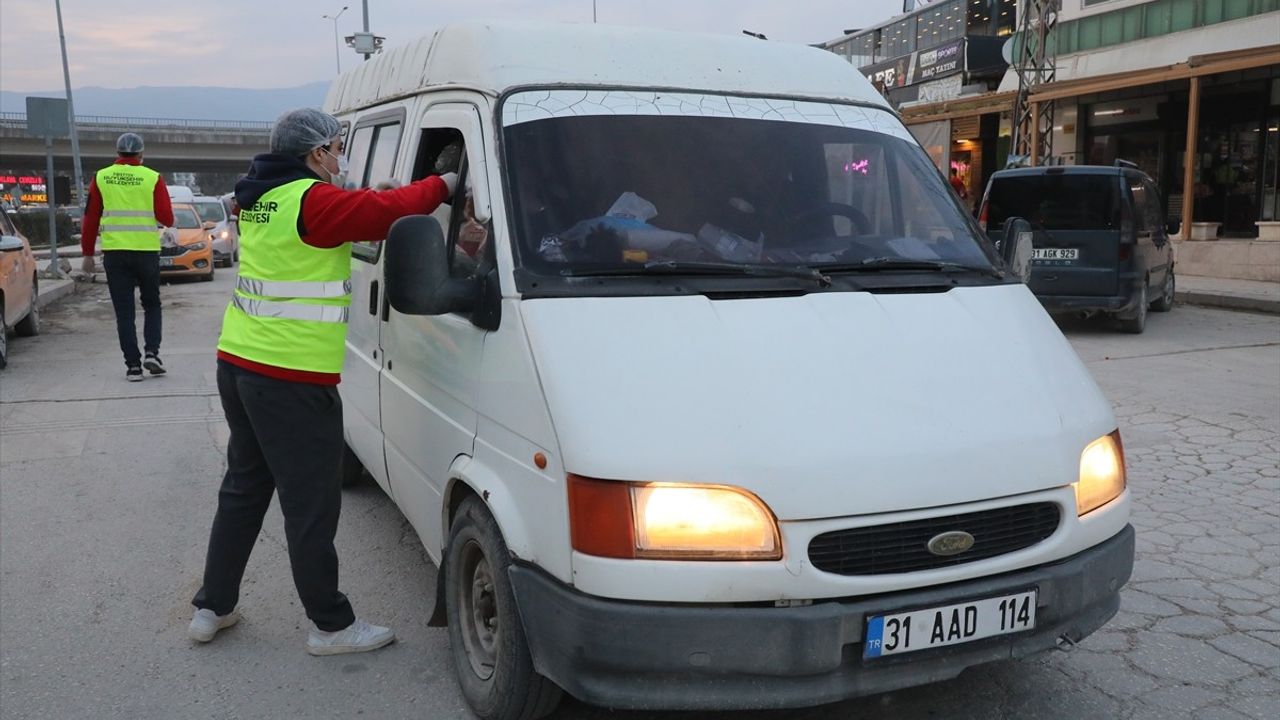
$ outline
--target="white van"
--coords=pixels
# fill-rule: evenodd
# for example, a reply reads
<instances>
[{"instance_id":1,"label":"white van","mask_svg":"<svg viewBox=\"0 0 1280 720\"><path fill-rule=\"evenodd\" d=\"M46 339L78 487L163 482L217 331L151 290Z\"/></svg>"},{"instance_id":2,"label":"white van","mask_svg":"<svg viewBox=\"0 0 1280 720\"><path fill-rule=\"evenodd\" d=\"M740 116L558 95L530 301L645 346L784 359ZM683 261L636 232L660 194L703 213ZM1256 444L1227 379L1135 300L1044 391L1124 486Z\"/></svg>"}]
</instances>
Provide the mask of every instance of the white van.
<instances>
[{"instance_id":1,"label":"white van","mask_svg":"<svg viewBox=\"0 0 1280 720\"><path fill-rule=\"evenodd\" d=\"M731 709L807 706L949 678L968 667L1077 643L1113 617L1133 562L1134 540L1118 427L1109 405L1066 340L1024 284L1010 274L897 116L846 60L815 49L750 39L592 26L458 25L369 61L334 81L325 105L346 124L350 180L363 187L454 170L463 177L451 208L397 222L385 243L357 244L342 394L351 472L357 459L409 519L439 571L434 625L447 621L460 689L482 718L534 718L551 712L562 693L614 708Z\"/></svg>"}]
</instances>

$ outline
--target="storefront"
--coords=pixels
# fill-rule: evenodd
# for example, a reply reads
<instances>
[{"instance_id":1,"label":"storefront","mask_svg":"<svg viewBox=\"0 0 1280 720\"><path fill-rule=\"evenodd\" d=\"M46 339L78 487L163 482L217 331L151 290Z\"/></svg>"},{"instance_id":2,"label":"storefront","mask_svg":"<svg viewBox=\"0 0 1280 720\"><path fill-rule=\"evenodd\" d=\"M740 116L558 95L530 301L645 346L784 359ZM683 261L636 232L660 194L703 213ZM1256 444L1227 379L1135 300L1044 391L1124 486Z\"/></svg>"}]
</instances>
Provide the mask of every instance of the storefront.
<instances>
[{"instance_id":1,"label":"storefront","mask_svg":"<svg viewBox=\"0 0 1280 720\"><path fill-rule=\"evenodd\" d=\"M962 189L959 193L971 209L978 207L988 177L1003 166L1010 149L1010 118L1014 93L992 93L972 98L965 98L937 103L906 105L900 109L904 122L944 175L951 176L953 171Z\"/></svg>"},{"instance_id":2,"label":"storefront","mask_svg":"<svg viewBox=\"0 0 1280 720\"><path fill-rule=\"evenodd\" d=\"M1031 102L1054 100L1057 106L1054 155L1067 164L1111 164L1118 159L1134 162L1158 182L1170 218L1188 226L1195 222L1197 232L1204 237L1247 238L1259 236L1259 223L1274 222L1280 215L1277 194L1280 170L1280 45L1195 57L1182 64L1154 70L1075 80L1044 87L1031 94Z\"/></svg>"}]
</instances>

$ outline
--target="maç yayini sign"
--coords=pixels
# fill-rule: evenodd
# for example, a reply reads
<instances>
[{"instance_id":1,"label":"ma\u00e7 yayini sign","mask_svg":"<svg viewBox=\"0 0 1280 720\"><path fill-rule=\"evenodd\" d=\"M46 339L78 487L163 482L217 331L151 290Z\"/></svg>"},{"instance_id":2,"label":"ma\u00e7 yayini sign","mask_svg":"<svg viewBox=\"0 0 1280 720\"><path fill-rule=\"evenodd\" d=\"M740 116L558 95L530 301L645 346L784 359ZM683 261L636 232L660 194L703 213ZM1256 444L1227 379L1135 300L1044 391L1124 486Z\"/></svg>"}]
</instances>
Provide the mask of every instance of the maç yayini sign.
<instances>
[{"instance_id":1,"label":"ma\u00e7 yayini sign","mask_svg":"<svg viewBox=\"0 0 1280 720\"><path fill-rule=\"evenodd\" d=\"M936 79L964 71L966 42L966 38L960 38L939 46L925 50L917 51L886 62L878 63L862 68L862 72L872 83L881 84L887 88L895 88Z\"/></svg>"}]
</instances>

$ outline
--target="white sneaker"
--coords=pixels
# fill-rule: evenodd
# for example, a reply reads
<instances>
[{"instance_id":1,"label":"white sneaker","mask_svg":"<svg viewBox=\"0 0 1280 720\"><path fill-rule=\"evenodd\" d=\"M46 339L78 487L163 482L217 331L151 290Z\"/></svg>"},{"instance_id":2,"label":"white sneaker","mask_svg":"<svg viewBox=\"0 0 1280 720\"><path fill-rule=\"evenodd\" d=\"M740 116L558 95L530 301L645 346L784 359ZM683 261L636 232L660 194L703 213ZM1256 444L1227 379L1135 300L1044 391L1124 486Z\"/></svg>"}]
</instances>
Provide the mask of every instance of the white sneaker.
<instances>
[{"instance_id":1,"label":"white sneaker","mask_svg":"<svg viewBox=\"0 0 1280 720\"><path fill-rule=\"evenodd\" d=\"M342 630L331 632L314 629L310 631L306 649L309 654L319 656L372 651L384 647L395 640L394 634L389 628L372 625L361 619L356 619L353 624Z\"/></svg>"},{"instance_id":2,"label":"white sneaker","mask_svg":"<svg viewBox=\"0 0 1280 720\"><path fill-rule=\"evenodd\" d=\"M211 641L218 631L235 625L240 618L238 611L233 610L226 615L218 616L214 611L207 609L198 609L195 613L188 629L188 634L190 638L198 642L205 643Z\"/></svg>"}]
</instances>

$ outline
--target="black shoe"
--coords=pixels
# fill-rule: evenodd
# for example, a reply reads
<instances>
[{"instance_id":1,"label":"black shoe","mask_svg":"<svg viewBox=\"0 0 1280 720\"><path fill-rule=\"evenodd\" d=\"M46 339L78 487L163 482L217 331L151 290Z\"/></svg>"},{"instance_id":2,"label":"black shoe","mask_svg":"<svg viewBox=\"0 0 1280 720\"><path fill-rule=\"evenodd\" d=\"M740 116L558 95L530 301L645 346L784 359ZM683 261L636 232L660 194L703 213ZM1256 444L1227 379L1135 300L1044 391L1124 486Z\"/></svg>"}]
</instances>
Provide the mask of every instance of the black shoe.
<instances>
[{"instance_id":1,"label":"black shoe","mask_svg":"<svg viewBox=\"0 0 1280 720\"><path fill-rule=\"evenodd\" d=\"M162 375L166 373L163 363L157 353L147 352L144 362L145 368L153 375Z\"/></svg>"},{"instance_id":2,"label":"black shoe","mask_svg":"<svg viewBox=\"0 0 1280 720\"><path fill-rule=\"evenodd\" d=\"M144 378L142 367L134 365L136 366L127 366L126 379L130 382L141 382Z\"/></svg>"}]
</instances>

